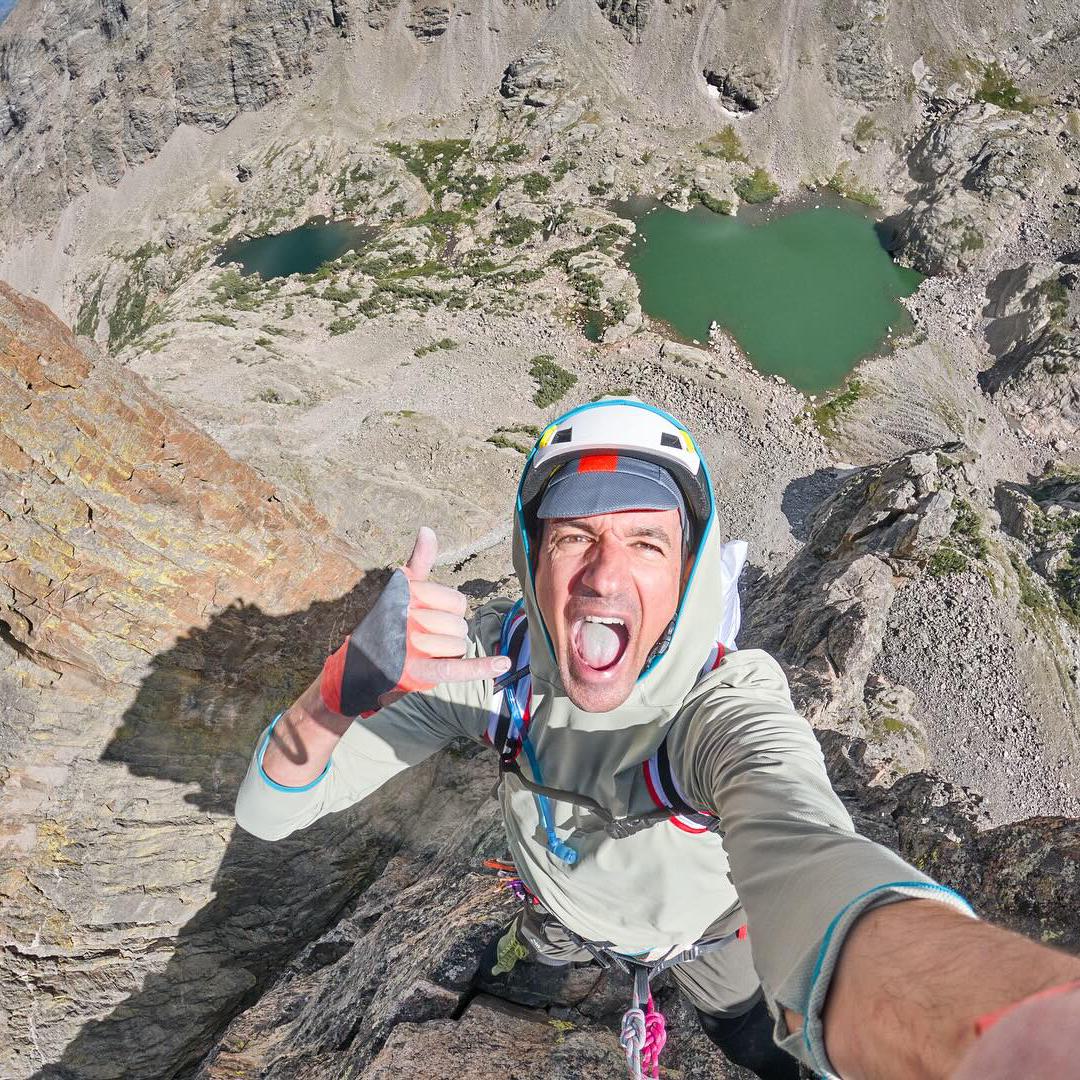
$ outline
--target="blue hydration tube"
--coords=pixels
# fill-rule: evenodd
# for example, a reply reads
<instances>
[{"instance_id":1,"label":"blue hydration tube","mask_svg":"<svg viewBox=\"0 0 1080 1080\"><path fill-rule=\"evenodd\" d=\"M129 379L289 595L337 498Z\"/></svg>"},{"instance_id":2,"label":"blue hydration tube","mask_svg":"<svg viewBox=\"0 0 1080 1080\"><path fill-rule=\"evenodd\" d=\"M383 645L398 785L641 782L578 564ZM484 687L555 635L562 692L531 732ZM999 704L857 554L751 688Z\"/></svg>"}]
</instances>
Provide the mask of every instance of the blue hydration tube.
<instances>
[{"instance_id":1,"label":"blue hydration tube","mask_svg":"<svg viewBox=\"0 0 1080 1080\"><path fill-rule=\"evenodd\" d=\"M578 858L578 852L567 844L560 840L555 830L550 802L546 796L534 794L542 825L545 831L547 848L555 856L569 865L575 864ZM508 685L505 690L513 724L521 739L523 749L536 784L544 783L535 750L526 732L515 688ZM503 637L520 605L520 600L518 605L511 609L504 622ZM500 651L505 654L508 648L508 642L504 640ZM531 694L531 676L529 689Z\"/></svg>"}]
</instances>

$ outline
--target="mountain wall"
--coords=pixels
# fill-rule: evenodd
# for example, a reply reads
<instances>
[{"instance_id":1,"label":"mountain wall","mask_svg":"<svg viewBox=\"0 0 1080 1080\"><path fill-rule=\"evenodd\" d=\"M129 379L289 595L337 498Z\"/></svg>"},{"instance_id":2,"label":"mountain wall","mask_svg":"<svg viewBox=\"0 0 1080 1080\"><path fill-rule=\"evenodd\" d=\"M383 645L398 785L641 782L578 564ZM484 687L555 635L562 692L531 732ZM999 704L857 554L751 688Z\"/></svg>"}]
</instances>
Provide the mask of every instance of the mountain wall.
<instances>
[{"instance_id":1,"label":"mountain wall","mask_svg":"<svg viewBox=\"0 0 1080 1080\"><path fill-rule=\"evenodd\" d=\"M256 734L277 708L291 701L367 602L372 583L313 507L288 500L169 408L132 374L85 352L47 309L0 284L0 779L4 792L0 829L1 1075L167 1076L204 1050L215 1029L317 928L323 927L401 842L402 830L372 807L327 823L319 835L273 848L233 832L232 803ZM423 795L423 772L401 794L399 814Z\"/></svg>"}]
</instances>

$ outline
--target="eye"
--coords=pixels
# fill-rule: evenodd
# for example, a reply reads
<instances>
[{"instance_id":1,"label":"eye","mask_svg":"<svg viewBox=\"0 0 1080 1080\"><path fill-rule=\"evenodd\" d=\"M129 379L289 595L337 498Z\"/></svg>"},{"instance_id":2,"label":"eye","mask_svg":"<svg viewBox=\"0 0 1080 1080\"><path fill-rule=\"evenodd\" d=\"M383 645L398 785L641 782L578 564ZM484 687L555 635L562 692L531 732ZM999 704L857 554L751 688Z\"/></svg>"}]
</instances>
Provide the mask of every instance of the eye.
<instances>
[{"instance_id":1,"label":"eye","mask_svg":"<svg viewBox=\"0 0 1080 1080\"><path fill-rule=\"evenodd\" d=\"M639 541L636 546L639 548L644 550L651 554L661 555L661 556L666 554L665 550L661 547L653 543L646 541Z\"/></svg>"}]
</instances>

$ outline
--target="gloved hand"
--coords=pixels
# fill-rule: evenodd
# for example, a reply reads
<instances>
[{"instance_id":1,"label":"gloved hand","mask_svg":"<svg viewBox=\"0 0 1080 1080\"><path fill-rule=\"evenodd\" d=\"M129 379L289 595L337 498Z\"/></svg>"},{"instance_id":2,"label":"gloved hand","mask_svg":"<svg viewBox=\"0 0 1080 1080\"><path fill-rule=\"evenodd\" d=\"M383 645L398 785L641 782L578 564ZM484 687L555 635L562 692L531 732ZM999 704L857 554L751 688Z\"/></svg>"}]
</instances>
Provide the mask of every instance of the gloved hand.
<instances>
[{"instance_id":1,"label":"gloved hand","mask_svg":"<svg viewBox=\"0 0 1080 1080\"><path fill-rule=\"evenodd\" d=\"M440 683L492 679L508 671L511 662L505 657L464 658L468 647L467 598L459 591L428 580L437 552L437 540L431 528L420 527L410 559L401 569L396 570L369 613L324 665L320 687L323 702L332 712L351 717L389 703L406 692L429 689Z\"/></svg>"}]
</instances>

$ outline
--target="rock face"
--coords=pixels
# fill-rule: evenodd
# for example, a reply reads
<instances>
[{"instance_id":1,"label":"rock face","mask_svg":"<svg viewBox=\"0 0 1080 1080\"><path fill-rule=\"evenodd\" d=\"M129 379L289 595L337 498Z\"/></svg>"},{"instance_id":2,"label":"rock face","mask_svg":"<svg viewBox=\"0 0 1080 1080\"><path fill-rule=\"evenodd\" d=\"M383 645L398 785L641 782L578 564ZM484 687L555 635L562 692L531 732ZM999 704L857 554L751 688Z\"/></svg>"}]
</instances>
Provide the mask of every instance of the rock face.
<instances>
[{"instance_id":1,"label":"rock face","mask_svg":"<svg viewBox=\"0 0 1080 1080\"><path fill-rule=\"evenodd\" d=\"M648 21L655 0L596 0L597 4L609 22L620 29L629 42L638 42Z\"/></svg>"},{"instance_id":2,"label":"rock face","mask_svg":"<svg viewBox=\"0 0 1080 1080\"><path fill-rule=\"evenodd\" d=\"M769 61L762 59L755 64L738 62L728 65L718 61L705 68L702 73L707 83L718 91L721 104L732 112L753 112L770 102L779 94L780 87L775 71Z\"/></svg>"},{"instance_id":3,"label":"rock face","mask_svg":"<svg viewBox=\"0 0 1080 1080\"><path fill-rule=\"evenodd\" d=\"M423 0L412 0L405 24L420 41L429 42L443 35L448 28L450 15L450 4L448 0L442 3L434 3Z\"/></svg>"},{"instance_id":4,"label":"rock face","mask_svg":"<svg viewBox=\"0 0 1080 1080\"><path fill-rule=\"evenodd\" d=\"M567 85L559 53L550 43L540 43L509 64L504 73L500 88L501 95L509 101L542 108L556 103L560 93Z\"/></svg>"},{"instance_id":5,"label":"rock face","mask_svg":"<svg viewBox=\"0 0 1080 1080\"><path fill-rule=\"evenodd\" d=\"M272 487L177 415L123 368L87 357L48 310L0 285L0 776L4 789L0 843L0 936L5 944L0 983L0 1074L7 1076L164 1076L203 1052L220 1024L384 863L402 832L373 807L325 824L325 839L271 848L232 830L232 802L256 733L277 708L291 700L362 609L377 578L366 582L355 558L310 506L279 499ZM413 779L400 805L412 805L424 789L423 773Z\"/></svg>"},{"instance_id":6,"label":"rock face","mask_svg":"<svg viewBox=\"0 0 1080 1080\"><path fill-rule=\"evenodd\" d=\"M289 81L309 70L313 51L343 23L345 8L329 0L263 0L253 6L230 3L179 9L152 0L133 6L109 0L104 6L63 0L57 4L24 4L0 30L0 184L4 204L20 209L26 217L48 219L57 213L71 197L95 182L114 186L130 166L154 157L178 125L189 124L213 130L227 125L240 112L259 108L283 93Z\"/></svg>"},{"instance_id":7,"label":"rock face","mask_svg":"<svg viewBox=\"0 0 1080 1080\"><path fill-rule=\"evenodd\" d=\"M958 445L910 454L888 463L857 472L811 517L807 544L781 574L753 594L741 640L744 645L766 648L787 666L796 704L812 723L854 723L848 730L858 733L872 661L877 653L898 577L915 576L949 533L955 517L954 490L964 482L963 467L970 454Z\"/></svg>"},{"instance_id":8,"label":"rock face","mask_svg":"<svg viewBox=\"0 0 1080 1080\"><path fill-rule=\"evenodd\" d=\"M933 124L908 155L908 171L917 188L907 196L910 207L888 223L896 232L893 251L916 268L927 274L953 274L978 266L992 265L995 257L1023 225L1022 207L1038 191L1074 174L1075 169L1043 124L1024 112L1004 110L992 104L974 103L957 109Z\"/></svg>"},{"instance_id":9,"label":"rock face","mask_svg":"<svg viewBox=\"0 0 1080 1080\"><path fill-rule=\"evenodd\" d=\"M990 317L984 331L987 344L996 362L980 379L985 390L1000 398L1006 409L1026 431L1075 444L1080 428L1080 274L1073 264L1056 262L1049 267L1030 264L999 274L987 289L988 302L983 315Z\"/></svg>"},{"instance_id":10,"label":"rock face","mask_svg":"<svg viewBox=\"0 0 1080 1080\"><path fill-rule=\"evenodd\" d=\"M1049 596L1029 595L1030 606L1038 606L1038 600L1042 599L1058 606L1066 617L1080 621L1080 472L1050 463L1043 476L1030 485L1001 484L997 494L1004 527L1025 546L1029 555L1027 563L1049 591ZM1074 663L1070 675L1074 685L1080 685L1080 664Z\"/></svg>"},{"instance_id":11,"label":"rock face","mask_svg":"<svg viewBox=\"0 0 1080 1080\"><path fill-rule=\"evenodd\" d=\"M838 37L832 72L833 78L843 96L851 100L869 104L875 104L896 96L900 88L899 72L893 54L888 23L889 7L887 0L842 0L829 5Z\"/></svg>"}]
</instances>

